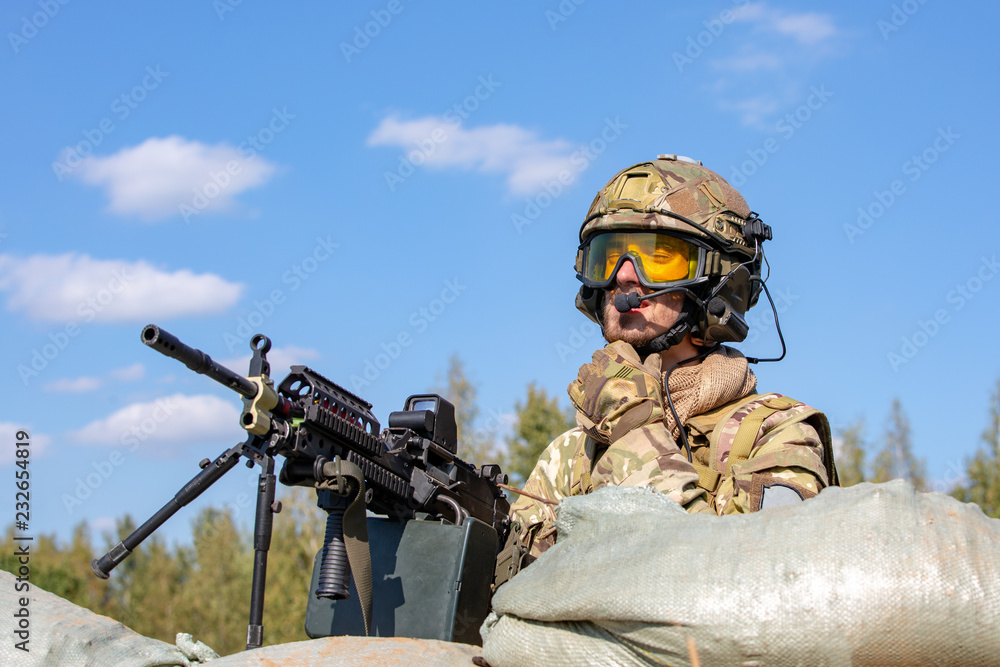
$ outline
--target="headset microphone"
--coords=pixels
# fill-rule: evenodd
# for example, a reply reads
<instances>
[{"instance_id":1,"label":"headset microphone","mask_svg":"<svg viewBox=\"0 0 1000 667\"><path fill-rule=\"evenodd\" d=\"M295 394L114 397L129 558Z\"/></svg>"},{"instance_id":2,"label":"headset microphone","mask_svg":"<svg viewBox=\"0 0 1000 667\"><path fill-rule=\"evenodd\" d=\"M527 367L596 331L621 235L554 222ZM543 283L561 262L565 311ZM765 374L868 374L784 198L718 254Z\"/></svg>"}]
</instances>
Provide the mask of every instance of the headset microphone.
<instances>
[{"instance_id":1,"label":"headset microphone","mask_svg":"<svg viewBox=\"0 0 1000 667\"><path fill-rule=\"evenodd\" d=\"M703 302L688 289L674 287L652 292L645 295L641 295L637 292L622 293L615 296L614 303L615 308L621 313L626 313L633 309L640 307L643 301L674 292L683 292L689 295L700 306L704 306Z\"/></svg>"}]
</instances>

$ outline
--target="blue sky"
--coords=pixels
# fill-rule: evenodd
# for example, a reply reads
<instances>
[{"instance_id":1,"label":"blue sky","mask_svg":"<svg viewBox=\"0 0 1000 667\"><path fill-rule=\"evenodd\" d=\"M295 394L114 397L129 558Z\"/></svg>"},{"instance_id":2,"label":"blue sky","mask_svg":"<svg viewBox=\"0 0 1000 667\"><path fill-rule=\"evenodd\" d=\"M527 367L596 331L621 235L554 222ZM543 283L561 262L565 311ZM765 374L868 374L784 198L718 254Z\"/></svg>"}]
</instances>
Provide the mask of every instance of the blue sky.
<instances>
[{"instance_id":1,"label":"blue sky","mask_svg":"<svg viewBox=\"0 0 1000 667\"><path fill-rule=\"evenodd\" d=\"M977 36L975 27L997 23L997 5L972 1L956 12L943 2L655 2L423 3L406 0L346 3L183 2L86 4L40 0L6 3L1 11L0 79L5 96L0 108L0 318L4 343L3 475L13 492L13 433L26 428L32 435L31 531L63 535L82 520L100 532L126 511L141 520L156 510L211 457L240 440L236 395L139 344L141 327L153 321L238 371L245 371L249 332L263 331L273 339L272 367L279 379L291 363L306 363L370 400L381 421L410 394L429 390L456 353L479 388L482 428L501 436L529 381L559 396L602 339L572 304L577 284L572 267L580 223L595 193L617 170L664 152L693 156L729 179L775 232L765 248L789 354L784 362L759 366L760 388L794 396L826 411L836 428L864 417L872 442L881 438L891 401L899 397L912 423L913 443L941 489L951 485L978 444L1000 363L989 350L998 326L1000 231L990 219L995 172L998 44ZM197 502L233 505L248 520L256 475L240 467ZM750 312L751 335L741 350L765 358L779 349L765 304ZM194 512L189 507L163 531L183 540Z\"/></svg>"}]
</instances>

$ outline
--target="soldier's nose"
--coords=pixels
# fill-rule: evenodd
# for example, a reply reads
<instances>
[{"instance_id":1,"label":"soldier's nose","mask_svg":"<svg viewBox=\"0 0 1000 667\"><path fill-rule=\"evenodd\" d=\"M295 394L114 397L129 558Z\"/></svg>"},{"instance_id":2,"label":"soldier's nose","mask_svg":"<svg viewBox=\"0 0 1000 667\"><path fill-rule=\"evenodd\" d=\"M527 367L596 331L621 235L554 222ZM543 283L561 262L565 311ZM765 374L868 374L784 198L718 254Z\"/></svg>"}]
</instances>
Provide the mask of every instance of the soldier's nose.
<instances>
[{"instance_id":1,"label":"soldier's nose","mask_svg":"<svg viewBox=\"0 0 1000 667\"><path fill-rule=\"evenodd\" d=\"M616 282L619 287L624 288L635 286L639 284L637 273L634 264L635 260L629 257L622 265L616 275Z\"/></svg>"}]
</instances>

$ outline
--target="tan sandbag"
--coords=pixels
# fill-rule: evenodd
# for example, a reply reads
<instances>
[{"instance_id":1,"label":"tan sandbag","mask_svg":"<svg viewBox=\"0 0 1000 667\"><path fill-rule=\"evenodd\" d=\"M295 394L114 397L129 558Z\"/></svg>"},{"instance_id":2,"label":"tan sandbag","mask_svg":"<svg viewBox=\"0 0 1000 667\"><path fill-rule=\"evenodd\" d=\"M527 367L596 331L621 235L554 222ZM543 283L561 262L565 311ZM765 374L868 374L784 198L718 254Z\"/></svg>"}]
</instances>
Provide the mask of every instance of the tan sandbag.
<instances>
[{"instance_id":1,"label":"tan sandbag","mask_svg":"<svg viewBox=\"0 0 1000 667\"><path fill-rule=\"evenodd\" d=\"M482 656L482 649L476 646L433 640L398 638L343 637L331 637L265 647L228 656L211 662L211 667L272 667L276 665L335 665L339 667L411 667L473 667L472 657Z\"/></svg>"},{"instance_id":2,"label":"tan sandbag","mask_svg":"<svg viewBox=\"0 0 1000 667\"><path fill-rule=\"evenodd\" d=\"M492 667L689 664L693 644L703 665L1000 665L1000 521L986 517L979 507L940 494L915 492L907 483L895 482L828 489L809 501L747 515L720 517L688 514L667 497L639 488L603 488L589 495L564 499L558 509L558 542L493 596L494 612L483 625L484 655Z\"/></svg>"},{"instance_id":3,"label":"tan sandbag","mask_svg":"<svg viewBox=\"0 0 1000 667\"><path fill-rule=\"evenodd\" d=\"M191 667L218 655L200 642L192 642L189 635L178 635L178 646L139 635L118 621L97 614L32 585L28 591L15 591L16 577L8 572L0 571L0 649L0 665L52 666L177 667ZM27 632L27 652L17 647L25 635L16 635L15 631ZM14 616L27 608L27 616ZM27 629L22 628L21 619L27 619ZM20 605L22 597L28 601L28 605Z\"/></svg>"}]
</instances>

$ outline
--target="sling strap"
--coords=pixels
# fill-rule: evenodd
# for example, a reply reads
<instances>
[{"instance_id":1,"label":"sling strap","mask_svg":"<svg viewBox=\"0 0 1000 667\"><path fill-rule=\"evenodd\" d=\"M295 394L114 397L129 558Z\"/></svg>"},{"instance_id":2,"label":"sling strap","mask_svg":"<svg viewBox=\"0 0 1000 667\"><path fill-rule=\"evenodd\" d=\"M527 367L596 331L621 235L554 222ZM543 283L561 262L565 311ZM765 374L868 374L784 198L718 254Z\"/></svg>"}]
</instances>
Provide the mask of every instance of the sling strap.
<instances>
[{"instance_id":1,"label":"sling strap","mask_svg":"<svg viewBox=\"0 0 1000 667\"><path fill-rule=\"evenodd\" d=\"M760 429L766 419L776 413L803 404L792 398L775 394L751 394L728 404L689 419L685 425L687 429L708 439L710 446L709 467L694 461L694 466L699 476L699 486L707 491L710 497L714 496L722 477L731 473L733 468L748 460L758 439ZM823 413L813 408L809 408L781 422L782 426L808 420L817 430L823 446L823 464L831 486L840 485L833 459L832 438L828 420ZM719 454L720 440L724 431L723 427L733 419L735 415L755 402L761 403L739 418L737 428L724 470L720 471Z\"/></svg>"}]
</instances>

